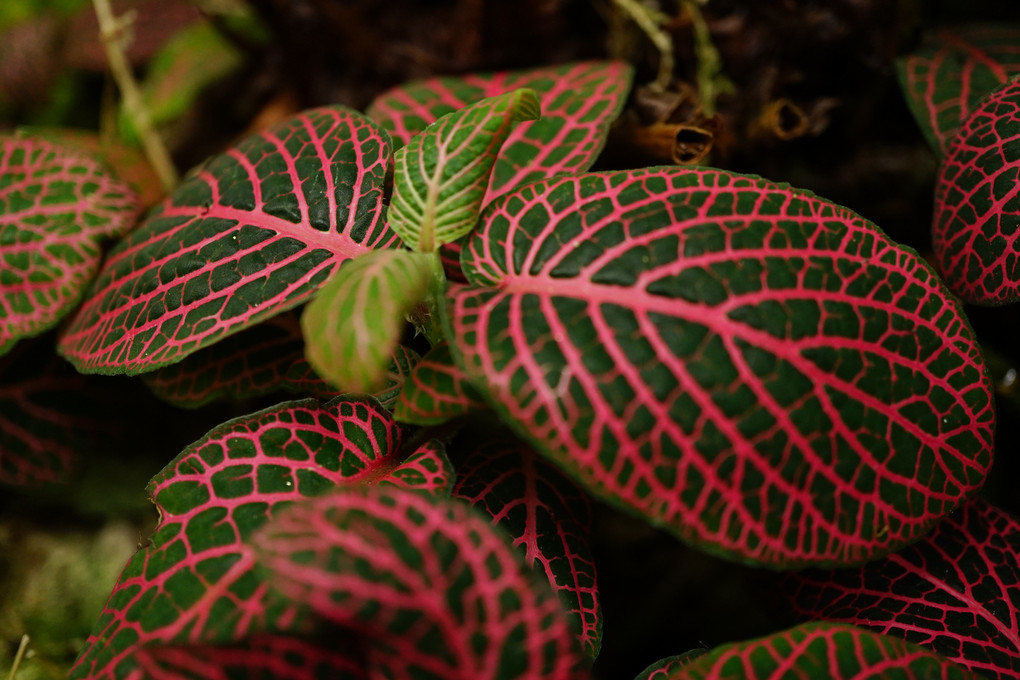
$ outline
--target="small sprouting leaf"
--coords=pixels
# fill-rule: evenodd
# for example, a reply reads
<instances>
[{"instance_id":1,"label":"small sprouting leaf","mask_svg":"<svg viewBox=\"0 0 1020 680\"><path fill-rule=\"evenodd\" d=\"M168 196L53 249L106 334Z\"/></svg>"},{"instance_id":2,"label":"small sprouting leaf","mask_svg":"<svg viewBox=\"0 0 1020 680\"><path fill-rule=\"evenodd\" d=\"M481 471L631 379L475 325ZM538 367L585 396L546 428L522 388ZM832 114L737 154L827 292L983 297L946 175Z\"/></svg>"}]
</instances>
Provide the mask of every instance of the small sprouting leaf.
<instances>
[{"instance_id":1,"label":"small sprouting leaf","mask_svg":"<svg viewBox=\"0 0 1020 680\"><path fill-rule=\"evenodd\" d=\"M158 644L137 648L132 655L132 659L146 680L228 680L234 678L265 678L275 680L366 680L356 641L344 639L342 631L336 631L336 636L319 642L276 634L258 634L233 644L184 643L165 645Z\"/></svg>"},{"instance_id":2,"label":"small sprouting leaf","mask_svg":"<svg viewBox=\"0 0 1020 680\"><path fill-rule=\"evenodd\" d=\"M858 569L803 572L789 576L792 603L801 615L854 624L922 645L985 677L1007 680L1020 675L1020 521L978 498L943 520L934 531L912 546Z\"/></svg>"},{"instance_id":3,"label":"small sprouting leaf","mask_svg":"<svg viewBox=\"0 0 1020 680\"><path fill-rule=\"evenodd\" d=\"M560 473L540 458L528 447L508 437L508 441L495 442L478 448L457 465L458 477L454 495L488 514L496 524L508 533L528 564L538 566L545 574L569 614L572 625L582 645L591 658L597 658L601 646L602 620L595 565L589 545L590 510L588 497Z\"/></svg>"},{"instance_id":4,"label":"small sprouting leaf","mask_svg":"<svg viewBox=\"0 0 1020 680\"><path fill-rule=\"evenodd\" d=\"M800 626L752 641L723 645L689 662L672 668L663 677L655 676L655 680L704 680L724 678L728 680L777 680L789 678L824 678L828 680L860 680L866 678L896 678L904 680L980 680L978 676L940 656L907 642L843 624L815 623Z\"/></svg>"},{"instance_id":5,"label":"small sprouting leaf","mask_svg":"<svg viewBox=\"0 0 1020 680\"><path fill-rule=\"evenodd\" d=\"M0 136L0 356L9 351L19 339L37 335L52 327L77 304L100 265L102 240L124 235L135 223L138 207L136 195L127 185L114 177L92 156L54 143L38 136Z\"/></svg>"},{"instance_id":6,"label":"small sprouting leaf","mask_svg":"<svg viewBox=\"0 0 1020 680\"><path fill-rule=\"evenodd\" d=\"M307 111L271 129L255 134L200 167L126 239L113 249L85 302L60 340L59 351L84 372L136 374L170 364L220 339L304 302L343 262L372 250L397 246L399 240L382 219L382 193L390 156L388 135L360 114L340 107L326 107Z\"/></svg>"},{"instance_id":7,"label":"small sprouting leaf","mask_svg":"<svg viewBox=\"0 0 1020 680\"><path fill-rule=\"evenodd\" d=\"M287 387L286 376L293 366L303 357L304 343L297 315L291 310L226 338L222 341L189 355L179 362L142 375L141 379L160 398L179 407L196 408L219 399L244 399L271 393ZM303 396L324 396L310 393Z\"/></svg>"},{"instance_id":8,"label":"small sprouting leaf","mask_svg":"<svg viewBox=\"0 0 1020 680\"><path fill-rule=\"evenodd\" d=\"M518 125L504 144L493 171L485 202L517 186L556 175L583 172L591 166L603 148L610 124L620 113L630 89L633 69L622 61L591 61L527 70L430 79L404 84L379 96L368 108L368 115L390 131L396 143L406 143L440 117L488 97L494 97L521 88L533 89L539 96L542 114L539 120Z\"/></svg>"},{"instance_id":9,"label":"small sprouting leaf","mask_svg":"<svg viewBox=\"0 0 1020 680\"><path fill-rule=\"evenodd\" d=\"M705 648L695 648L684 653L664 658L651 664L636 676L635 680L666 680L672 676L679 668L706 654L709 650Z\"/></svg>"},{"instance_id":10,"label":"small sprouting leaf","mask_svg":"<svg viewBox=\"0 0 1020 680\"><path fill-rule=\"evenodd\" d=\"M409 459L403 472L391 478L394 468L400 470L401 429L374 399L345 396L324 405L312 400L289 402L222 424L183 452L149 483L148 493L160 511L160 521L147 545L130 559L72 671L71 678L123 678L131 669L130 652L139 645L184 641L223 644L236 642L292 618L292 607L268 605L262 600L267 587L253 572L253 555L245 541L284 504L322 494L342 484L375 484L386 481L405 486L421 480L421 491L446 493L452 476L441 449L430 441Z\"/></svg>"},{"instance_id":11,"label":"small sprouting leaf","mask_svg":"<svg viewBox=\"0 0 1020 680\"><path fill-rule=\"evenodd\" d=\"M303 311L301 323L306 343L306 358L315 371L331 385L347 391L369 393L377 390L386 384L387 373L404 328L407 314L427 296L433 276L429 255L401 250L382 250L367 254L345 264Z\"/></svg>"},{"instance_id":12,"label":"small sprouting leaf","mask_svg":"<svg viewBox=\"0 0 1020 680\"><path fill-rule=\"evenodd\" d=\"M387 216L390 227L415 251L430 252L467 234L476 224L499 150L517 122L537 119L540 114L539 102L533 90L521 89L496 97L487 99L445 116L429 127L426 133L413 139L395 153L394 192Z\"/></svg>"},{"instance_id":13,"label":"small sprouting leaf","mask_svg":"<svg viewBox=\"0 0 1020 680\"><path fill-rule=\"evenodd\" d=\"M385 377L385 384L372 394L385 408L392 410L405 381L411 374L420 357L415 351L400 344L394 353ZM302 348L302 356L289 368L282 384L283 388L298 395L311 396L324 400L338 396L343 393L331 386L318 375L304 357Z\"/></svg>"},{"instance_id":14,"label":"small sprouting leaf","mask_svg":"<svg viewBox=\"0 0 1020 680\"><path fill-rule=\"evenodd\" d=\"M454 363L447 342L441 342L433 347L415 366L413 371L403 385L394 405L394 416L398 421L419 425L430 425L439 424L468 413L489 408L468 381L462 369Z\"/></svg>"},{"instance_id":15,"label":"small sprouting leaf","mask_svg":"<svg viewBox=\"0 0 1020 680\"><path fill-rule=\"evenodd\" d=\"M936 186L933 244L937 262L949 287L966 302L985 305L999 305L1020 301L1020 261L1017 257L1020 237L1020 198L1017 191L1020 184L1020 78L1015 78L994 92L979 104L973 114L967 118L950 144L940 168Z\"/></svg>"},{"instance_id":16,"label":"small sprouting leaf","mask_svg":"<svg viewBox=\"0 0 1020 680\"><path fill-rule=\"evenodd\" d=\"M714 553L782 568L864 562L919 538L980 486L990 465L994 424L991 387L977 343L957 301L918 255L893 243L874 225L835 203L760 179L708 168L660 168L586 175L531 184L495 200L466 244L461 263L473 286L452 286L447 295L447 334L454 357L508 424L589 490Z\"/></svg>"},{"instance_id":17,"label":"small sprouting leaf","mask_svg":"<svg viewBox=\"0 0 1020 680\"><path fill-rule=\"evenodd\" d=\"M912 112L934 150L944 153L959 126L969 117L983 98L1005 83L1011 75L1020 71L1020 26L1000 24L1002 23L943 29L927 37L920 49L898 63L899 77Z\"/></svg>"},{"instance_id":18,"label":"small sprouting leaf","mask_svg":"<svg viewBox=\"0 0 1020 680\"><path fill-rule=\"evenodd\" d=\"M512 678L541 678L549 680L586 677L584 657L556 596L541 575L529 568L488 520L462 502L386 487L353 488L293 506L270 522L254 539L261 566L285 602L303 604L324 620L347 626L361 634L366 646L366 668L370 677L508 680Z\"/></svg>"}]
</instances>

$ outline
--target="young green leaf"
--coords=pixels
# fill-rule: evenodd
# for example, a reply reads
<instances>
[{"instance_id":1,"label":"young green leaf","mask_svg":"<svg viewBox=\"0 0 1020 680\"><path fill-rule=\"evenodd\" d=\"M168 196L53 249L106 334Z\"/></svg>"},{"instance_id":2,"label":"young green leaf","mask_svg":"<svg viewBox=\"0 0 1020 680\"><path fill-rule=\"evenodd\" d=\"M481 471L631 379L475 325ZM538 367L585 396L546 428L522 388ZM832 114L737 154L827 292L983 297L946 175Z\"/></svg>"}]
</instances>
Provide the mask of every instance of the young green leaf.
<instances>
[{"instance_id":1,"label":"young green leaf","mask_svg":"<svg viewBox=\"0 0 1020 680\"><path fill-rule=\"evenodd\" d=\"M369 678L441 678L445 680L583 680L587 664L557 598L542 575L528 566L488 519L462 502L396 488L378 486L346 489L291 508L266 525L253 541L265 578L279 590L271 599L304 606L322 620L349 627L363 635Z\"/></svg>"},{"instance_id":2,"label":"young green leaf","mask_svg":"<svg viewBox=\"0 0 1020 680\"><path fill-rule=\"evenodd\" d=\"M824 678L828 680L855 680L893 678L901 680L979 680L979 676L930 651L904 641L843 624L813 623L796 627L755 640L724 645L685 663L671 667L663 676L655 675L655 680L782 680L796 678Z\"/></svg>"},{"instance_id":3,"label":"young green leaf","mask_svg":"<svg viewBox=\"0 0 1020 680\"><path fill-rule=\"evenodd\" d=\"M467 240L461 263L473 286L453 286L447 292L447 334L454 357L486 399L515 430L582 483L585 488L717 554L780 568L858 563L889 553L921 537L982 484L991 462L995 418L991 388L981 351L959 303L920 256L892 242L876 225L824 199L758 178L707 168L653 168L582 175L530 184L495 200L486 210L479 229Z\"/></svg>"},{"instance_id":4,"label":"young green leaf","mask_svg":"<svg viewBox=\"0 0 1020 680\"><path fill-rule=\"evenodd\" d=\"M36 136L1 136L0 141L0 356L9 351L19 339L37 335L56 324L77 304L100 265L102 240L123 235L134 225L138 208L137 197L128 186L110 174L97 159L89 155Z\"/></svg>"},{"instance_id":5,"label":"young green leaf","mask_svg":"<svg viewBox=\"0 0 1020 680\"><path fill-rule=\"evenodd\" d=\"M537 119L540 114L539 100L533 90L520 89L503 95L487 99L443 117L395 154L394 192L388 215L389 226L414 250L430 252L467 234L476 224L499 150L517 122Z\"/></svg>"},{"instance_id":6,"label":"young green leaf","mask_svg":"<svg viewBox=\"0 0 1020 680\"><path fill-rule=\"evenodd\" d=\"M346 264L324 287L303 313L301 322L306 342L306 358L319 374L337 388L355 392L371 392L385 385L387 371L399 342L407 313L425 298L430 288L433 274L430 263L431 255L400 250L386 250L370 253Z\"/></svg>"}]
</instances>

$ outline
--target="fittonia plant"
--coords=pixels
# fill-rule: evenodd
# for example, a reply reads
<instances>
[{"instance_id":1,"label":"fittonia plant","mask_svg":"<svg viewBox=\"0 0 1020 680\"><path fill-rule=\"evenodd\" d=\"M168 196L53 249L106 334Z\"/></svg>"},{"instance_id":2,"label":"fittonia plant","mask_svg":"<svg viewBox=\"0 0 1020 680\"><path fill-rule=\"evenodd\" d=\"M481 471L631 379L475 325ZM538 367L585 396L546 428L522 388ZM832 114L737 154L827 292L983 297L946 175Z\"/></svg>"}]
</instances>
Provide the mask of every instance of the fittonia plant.
<instances>
[{"instance_id":1,"label":"fittonia plant","mask_svg":"<svg viewBox=\"0 0 1020 680\"><path fill-rule=\"evenodd\" d=\"M285 389L309 396L226 422L181 453L148 486L161 518L149 542L129 561L72 673L72 678L207 677L256 673L278 677L581 678L600 650L603 620L588 524L590 499L608 502L714 555L776 570L857 566L869 560L910 560L899 549L952 531L943 521L979 489L991 464L994 422L991 383L962 306L927 264L863 217L810 193L752 176L697 166L589 172L626 97L631 73L624 64L592 62L534 71L418 82L381 95L366 115L338 106L309 110L207 161L114 248L60 336L59 351L82 372L143 374L155 392L182 406ZM880 677L964 677L988 669L989 647L1005 643L962 628L947 606L941 626L970 641L950 660L902 640L904 627L890 623L877 633L842 623L808 623L764 639L662 660L639 677ZM1015 544L957 571L964 590L990 577L1018 553ZM3 219L31 226L31 206L6 201ZM1016 643L1016 616L995 618L1003 638ZM410 319L423 357L404 346ZM1014 589L1001 597L1016 612Z\"/></svg>"}]
</instances>

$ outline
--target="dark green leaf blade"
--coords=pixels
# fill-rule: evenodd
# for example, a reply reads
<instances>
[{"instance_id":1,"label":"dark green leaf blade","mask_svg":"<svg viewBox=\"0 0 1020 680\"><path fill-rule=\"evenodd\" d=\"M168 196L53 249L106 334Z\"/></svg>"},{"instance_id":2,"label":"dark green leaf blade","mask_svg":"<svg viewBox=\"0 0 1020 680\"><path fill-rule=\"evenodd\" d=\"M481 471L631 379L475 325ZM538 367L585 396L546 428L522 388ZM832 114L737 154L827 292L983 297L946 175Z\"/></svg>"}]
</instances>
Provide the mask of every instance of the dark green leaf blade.
<instances>
[{"instance_id":1,"label":"dark green leaf blade","mask_svg":"<svg viewBox=\"0 0 1020 680\"><path fill-rule=\"evenodd\" d=\"M463 267L475 287L453 286L447 296L447 334L455 358L507 423L592 492L675 532L680 537L724 556L780 568L865 562L917 539L980 486L990 465L994 424L991 387L979 348L959 304L921 257L893 243L874 225L829 201L760 179L712 169L663 168L585 175L528 185L493 202L464 250Z\"/></svg>"},{"instance_id":2,"label":"dark green leaf blade","mask_svg":"<svg viewBox=\"0 0 1020 680\"><path fill-rule=\"evenodd\" d=\"M54 326L77 304L99 267L102 240L123 235L134 226L138 208L137 196L128 186L116 178L94 157L39 136L20 136L0 135L0 355L7 353L19 339L37 335Z\"/></svg>"},{"instance_id":3,"label":"dark green leaf blade","mask_svg":"<svg viewBox=\"0 0 1020 680\"><path fill-rule=\"evenodd\" d=\"M345 261L373 250L399 246L399 239L382 220L382 195L390 156L388 135L360 114L338 106L309 110L270 129L252 136L195 170L162 205L153 211L139 229L113 249L84 304L62 336L59 350L83 372L137 374L179 361L188 354L305 301Z\"/></svg>"}]
</instances>

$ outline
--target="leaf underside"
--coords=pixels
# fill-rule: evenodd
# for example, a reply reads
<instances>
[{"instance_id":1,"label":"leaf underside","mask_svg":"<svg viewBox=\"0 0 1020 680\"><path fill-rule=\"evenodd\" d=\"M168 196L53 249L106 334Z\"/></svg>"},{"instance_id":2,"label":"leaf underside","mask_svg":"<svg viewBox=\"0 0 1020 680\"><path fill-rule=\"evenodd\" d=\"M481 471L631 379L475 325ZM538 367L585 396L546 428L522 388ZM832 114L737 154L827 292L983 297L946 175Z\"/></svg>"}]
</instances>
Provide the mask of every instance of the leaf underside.
<instances>
[{"instance_id":1,"label":"leaf underside","mask_svg":"<svg viewBox=\"0 0 1020 680\"><path fill-rule=\"evenodd\" d=\"M898 63L898 74L910 108L933 149L944 154L957 129L973 112L982 99L1007 81L1010 75L1020 71L1020 26L999 23L940 30L927 37L921 48Z\"/></svg>"},{"instance_id":2,"label":"leaf underside","mask_svg":"<svg viewBox=\"0 0 1020 680\"><path fill-rule=\"evenodd\" d=\"M311 109L271 129L252 136L201 166L126 239L113 249L84 303L61 339L59 351L83 372L137 374L170 364L226 336L304 302L344 261L375 249L395 247L400 241L381 219L383 187L390 155L388 135L361 115L341 107Z\"/></svg>"},{"instance_id":3,"label":"leaf underside","mask_svg":"<svg viewBox=\"0 0 1020 680\"><path fill-rule=\"evenodd\" d=\"M959 305L918 255L889 241L875 225L828 201L757 178L706 168L655 168L647 170L585 175L529 185L493 202L465 248L461 263L473 286L453 286L447 294L446 329L455 358L506 421L589 490L675 532L680 537L724 556L780 568L864 562L917 539L980 485L990 464L994 423L991 389L978 346Z\"/></svg>"},{"instance_id":4,"label":"leaf underside","mask_svg":"<svg viewBox=\"0 0 1020 680\"><path fill-rule=\"evenodd\" d=\"M729 680L778 680L782 678L825 678L831 680L857 680L863 678L881 678L959 680L978 680L978 676L929 651L898 639L881 635L843 624L814 623L802 625L761 639L721 646L687 663L670 670L661 680L704 680L722 678Z\"/></svg>"},{"instance_id":5,"label":"leaf underside","mask_svg":"<svg viewBox=\"0 0 1020 680\"><path fill-rule=\"evenodd\" d=\"M940 167L936 186L933 244L937 262L949 287L966 302L985 305L1002 305L1020 300L1020 262L1016 254L1020 247L1020 80L1013 79L979 104L975 112L965 121L952 141Z\"/></svg>"},{"instance_id":6,"label":"leaf underside","mask_svg":"<svg viewBox=\"0 0 1020 680\"><path fill-rule=\"evenodd\" d=\"M487 519L460 501L437 498L400 489L378 487L351 489L292 507L265 527L255 539L261 565L285 602L303 603L321 619L352 628L365 642L367 672L372 677L490 678L500 680L515 678L584 678L584 658L557 599L541 575L528 568Z\"/></svg>"},{"instance_id":7,"label":"leaf underside","mask_svg":"<svg viewBox=\"0 0 1020 680\"><path fill-rule=\"evenodd\" d=\"M283 505L326 493L341 485L385 483L448 495L452 487L452 471L440 445L430 442L420 447L406 462L396 458L403 434L387 412L373 399L347 396L323 405L314 400L288 402L223 424L184 451L150 482L147 490L160 512L160 521L146 546L130 559L69 677L74 678L122 678L134 668L133 653L138 646L186 642L230 645L294 619L294 608L285 603L269 604L264 598L268 586L253 572L253 553L245 541Z\"/></svg>"},{"instance_id":8,"label":"leaf underside","mask_svg":"<svg viewBox=\"0 0 1020 680\"><path fill-rule=\"evenodd\" d=\"M1020 676L1020 539L1020 525L1015 518L977 498L942 521L929 535L903 550L859 569L805 572L789 576L790 598L800 615L857 625L929 648L984 677L1006 680Z\"/></svg>"},{"instance_id":9,"label":"leaf underside","mask_svg":"<svg viewBox=\"0 0 1020 680\"><path fill-rule=\"evenodd\" d=\"M493 521L512 537L514 546L523 554L526 562L540 568L561 600L582 645L591 658L597 658L601 646L602 618L595 565L590 547L590 506L585 494L527 446L509 437L477 448L457 465L458 477L454 495L489 515Z\"/></svg>"},{"instance_id":10,"label":"leaf underside","mask_svg":"<svg viewBox=\"0 0 1020 680\"><path fill-rule=\"evenodd\" d=\"M0 136L0 308L0 355L7 353L19 339L37 335L52 327L74 308L100 266L102 240L124 235L134 224L138 208L137 197L128 186L111 175L96 158L37 136Z\"/></svg>"}]
</instances>

